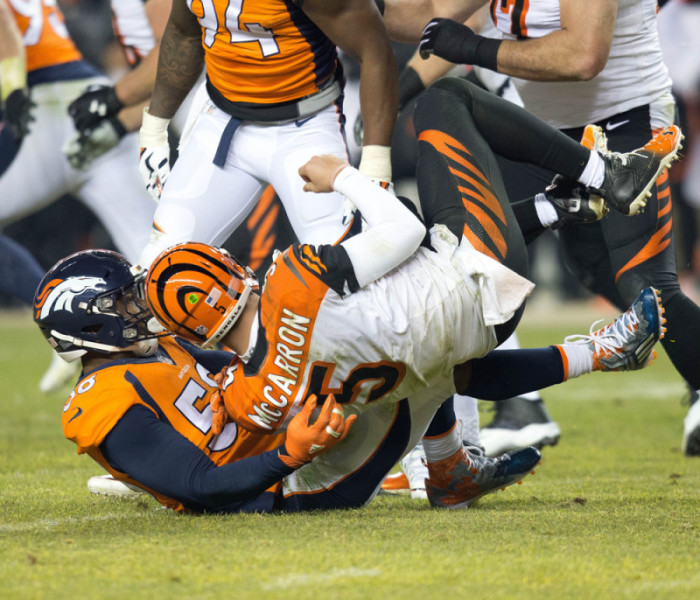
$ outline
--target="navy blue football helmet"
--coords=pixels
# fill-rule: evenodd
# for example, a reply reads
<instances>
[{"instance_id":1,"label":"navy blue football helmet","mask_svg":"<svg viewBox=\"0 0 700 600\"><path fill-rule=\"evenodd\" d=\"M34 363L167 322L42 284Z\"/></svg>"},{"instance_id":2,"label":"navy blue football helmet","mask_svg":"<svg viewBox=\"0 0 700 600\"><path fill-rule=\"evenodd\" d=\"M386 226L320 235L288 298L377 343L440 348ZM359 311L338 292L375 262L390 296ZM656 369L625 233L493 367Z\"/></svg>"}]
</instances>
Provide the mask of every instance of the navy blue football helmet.
<instances>
[{"instance_id":1,"label":"navy blue football helmet","mask_svg":"<svg viewBox=\"0 0 700 600\"><path fill-rule=\"evenodd\" d=\"M104 250L89 250L76 253L63 259L47 272L37 290L34 301L34 319L49 343L61 357L70 362L90 351L109 353L131 350L142 356L152 354L157 347L156 334L148 330L148 321L153 318L144 298L142 279L132 273L130 263L120 253Z\"/></svg>"}]
</instances>

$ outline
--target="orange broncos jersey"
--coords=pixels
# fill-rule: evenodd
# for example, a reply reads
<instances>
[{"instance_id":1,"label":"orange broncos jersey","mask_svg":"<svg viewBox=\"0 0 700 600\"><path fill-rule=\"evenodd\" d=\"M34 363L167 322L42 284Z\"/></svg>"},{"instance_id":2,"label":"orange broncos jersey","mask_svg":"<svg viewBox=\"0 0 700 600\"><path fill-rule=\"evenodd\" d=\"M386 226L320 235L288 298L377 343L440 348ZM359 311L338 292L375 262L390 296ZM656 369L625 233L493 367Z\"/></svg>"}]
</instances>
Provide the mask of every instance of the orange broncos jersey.
<instances>
[{"instance_id":1,"label":"orange broncos jersey","mask_svg":"<svg viewBox=\"0 0 700 600\"><path fill-rule=\"evenodd\" d=\"M202 25L202 39L208 78L216 89L229 101L259 104L269 104L297 100L316 92L328 81L336 70L337 55L335 46L300 9L298 0L257 0L251 3L240 0L187 0L190 9Z\"/></svg>"},{"instance_id":2,"label":"orange broncos jersey","mask_svg":"<svg viewBox=\"0 0 700 600\"><path fill-rule=\"evenodd\" d=\"M62 424L65 437L76 443L79 454L87 453L116 478L143 487L125 474L114 470L103 457L99 446L118 421L132 406L140 405L150 409L162 420L169 422L174 428L202 451L218 466L273 449L283 442L283 435L258 435L238 428L235 423L228 423L218 437L211 433L212 416L209 402L216 385L209 372L200 364L171 337L162 338L156 356L146 359L117 360L81 378L63 408ZM177 510L183 510L182 503L147 489L164 506ZM268 491L277 491L278 484Z\"/></svg>"},{"instance_id":3,"label":"orange broncos jersey","mask_svg":"<svg viewBox=\"0 0 700 600\"><path fill-rule=\"evenodd\" d=\"M8 0L23 38L26 51L28 72L45 67L49 67L74 61L81 60L82 56L71 39L64 23L62 14L56 5L56 0Z\"/></svg>"}]
</instances>

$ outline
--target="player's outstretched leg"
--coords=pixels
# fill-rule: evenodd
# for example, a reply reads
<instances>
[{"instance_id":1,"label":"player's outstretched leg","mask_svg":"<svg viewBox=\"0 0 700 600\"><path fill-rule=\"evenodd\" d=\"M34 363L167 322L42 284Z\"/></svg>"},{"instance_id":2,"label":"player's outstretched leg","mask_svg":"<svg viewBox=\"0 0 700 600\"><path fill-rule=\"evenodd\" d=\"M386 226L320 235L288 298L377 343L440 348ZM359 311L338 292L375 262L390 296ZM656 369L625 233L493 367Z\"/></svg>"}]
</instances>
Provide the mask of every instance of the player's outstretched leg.
<instances>
[{"instance_id":1,"label":"player's outstretched leg","mask_svg":"<svg viewBox=\"0 0 700 600\"><path fill-rule=\"evenodd\" d=\"M638 370L650 364L656 356L654 345L664 336L665 328L664 310L661 304L659 292L653 288L647 287L640 292L628 310L609 324L595 331L593 329L597 323L592 324L590 334L568 336L565 340L565 344L586 344L592 353L593 371L621 371Z\"/></svg>"}]
</instances>

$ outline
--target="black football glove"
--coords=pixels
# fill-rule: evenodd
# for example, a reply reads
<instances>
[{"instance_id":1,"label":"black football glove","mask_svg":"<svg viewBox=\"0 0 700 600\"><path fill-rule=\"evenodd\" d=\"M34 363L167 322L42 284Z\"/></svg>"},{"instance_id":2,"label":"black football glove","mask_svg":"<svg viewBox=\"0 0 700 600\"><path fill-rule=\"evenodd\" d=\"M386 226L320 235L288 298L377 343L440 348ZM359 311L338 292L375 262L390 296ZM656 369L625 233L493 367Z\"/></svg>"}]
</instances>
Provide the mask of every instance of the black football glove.
<instances>
[{"instance_id":1,"label":"black football glove","mask_svg":"<svg viewBox=\"0 0 700 600\"><path fill-rule=\"evenodd\" d=\"M80 132L86 134L95 129L98 124L104 120L117 115L124 105L117 97L113 86L97 84L88 87L86 91L71 103L68 108L69 114L73 120L76 129Z\"/></svg>"},{"instance_id":2,"label":"black football glove","mask_svg":"<svg viewBox=\"0 0 700 600\"><path fill-rule=\"evenodd\" d=\"M34 121L34 117L31 112L36 105L31 100L27 89L21 88L13 91L8 96L3 107L3 119L10 128L15 138L19 142L29 133L30 127L30 123Z\"/></svg>"},{"instance_id":3,"label":"black football glove","mask_svg":"<svg viewBox=\"0 0 700 600\"><path fill-rule=\"evenodd\" d=\"M424 29L419 45L420 58L427 59L430 54L434 54L452 63L482 66L493 71L497 71L497 52L502 40L491 39L477 34L467 26L449 19L436 18L431 20Z\"/></svg>"}]
</instances>

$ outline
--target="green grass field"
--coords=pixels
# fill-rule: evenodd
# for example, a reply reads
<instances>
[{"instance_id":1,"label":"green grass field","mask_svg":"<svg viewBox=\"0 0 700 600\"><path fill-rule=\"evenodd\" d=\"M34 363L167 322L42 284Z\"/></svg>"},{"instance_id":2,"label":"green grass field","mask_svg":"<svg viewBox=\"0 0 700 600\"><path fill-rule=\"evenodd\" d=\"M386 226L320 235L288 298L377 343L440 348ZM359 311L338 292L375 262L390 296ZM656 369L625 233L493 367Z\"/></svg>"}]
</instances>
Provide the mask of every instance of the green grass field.
<instances>
[{"instance_id":1,"label":"green grass field","mask_svg":"<svg viewBox=\"0 0 700 600\"><path fill-rule=\"evenodd\" d=\"M153 500L123 501L89 495L85 481L101 469L61 436L60 411L69 390L46 398L36 391L36 384L48 363L49 349L25 312L0 314L0 598L22 599L103 598L285 598L303 598L576 599L700 599L700 459L685 459L680 450L685 388L663 352L649 370L627 374L594 374L544 392L549 409L564 431L558 447L545 449L541 466L520 485L484 498L467 511L431 511L426 502L382 496L362 510L302 515L185 517L162 509ZM559 307L555 325L541 326L546 309L532 312L519 332L524 347L560 342L565 334L586 332L595 313Z\"/></svg>"}]
</instances>

